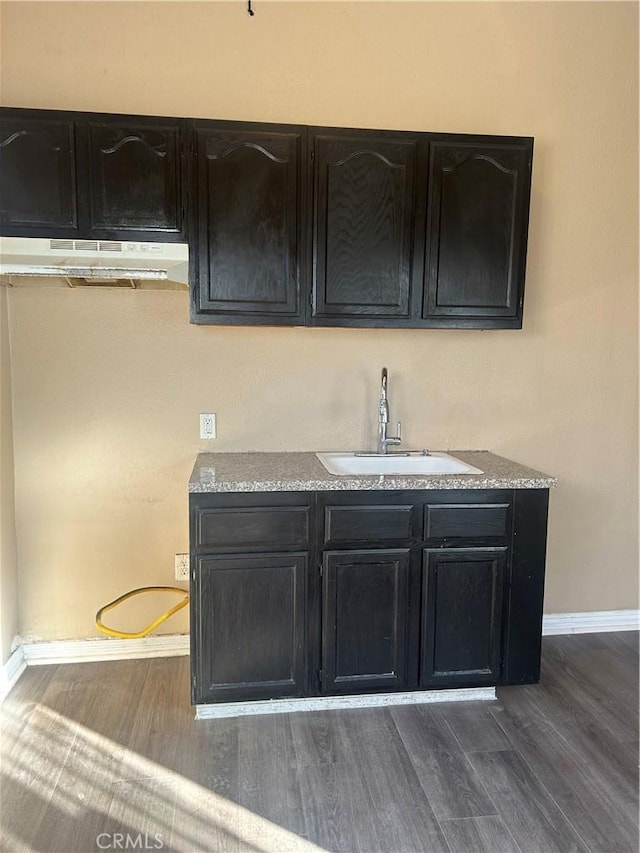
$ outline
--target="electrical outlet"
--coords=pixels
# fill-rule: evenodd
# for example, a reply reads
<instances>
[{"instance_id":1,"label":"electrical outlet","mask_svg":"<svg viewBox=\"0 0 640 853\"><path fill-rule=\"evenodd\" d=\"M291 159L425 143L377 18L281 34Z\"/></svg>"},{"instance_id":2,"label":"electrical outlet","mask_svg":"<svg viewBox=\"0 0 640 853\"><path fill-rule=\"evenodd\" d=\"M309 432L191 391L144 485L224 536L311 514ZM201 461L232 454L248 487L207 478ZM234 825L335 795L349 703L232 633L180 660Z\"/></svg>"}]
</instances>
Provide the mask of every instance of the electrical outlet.
<instances>
[{"instance_id":1,"label":"electrical outlet","mask_svg":"<svg viewBox=\"0 0 640 853\"><path fill-rule=\"evenodd\" d=\"M188 581L189 577L190 563L189 554L175 554L175 580Z\"/></svg>"},{"instance_id":2,"label":"electrical outlet","mask_svg":"<svg viewBox=\"0 0 640 853\"><path fill-rule=\"evenodd\" d=\"M216 414L212 413L208 414L204 414L200 413L200 439L215 439L217 435Z\"/></svg>"}]
</instances>

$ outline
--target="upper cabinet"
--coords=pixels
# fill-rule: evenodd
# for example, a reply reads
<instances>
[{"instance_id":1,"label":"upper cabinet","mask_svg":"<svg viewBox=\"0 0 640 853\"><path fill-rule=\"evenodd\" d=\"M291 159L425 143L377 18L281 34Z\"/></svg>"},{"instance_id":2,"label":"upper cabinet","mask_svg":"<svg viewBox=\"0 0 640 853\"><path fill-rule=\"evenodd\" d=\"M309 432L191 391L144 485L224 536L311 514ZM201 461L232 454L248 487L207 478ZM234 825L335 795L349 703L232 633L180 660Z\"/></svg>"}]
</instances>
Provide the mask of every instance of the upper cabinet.
<instances>
[{"instance_id":1,"label":"upper cabinet","mask_svg":"<svg viewBox=\"0 0 640 853\"><path fill-rule=\"evenodd\" d=\"M311 321L314 325L371 325L408 324L418 311L415 304L415 246L424 228L423 212L426 198L425 178L420 174L420 139L418 135L379 131L341 131L334 129L314 129L311 149L313 168L313 278Z\"/></svg>"},{"instance_id":2,"label":"upper cabinet","mask_svg":"<svg viewBox=\"0 0 640 853\"><path fill-rule=\"evenodd\" d=\"M186 162L183 152L183 121L178 119L149 119L144 117L4 109L0 115L0 225L3 235L82 238L113 240L179 241L186 239Z\"/></svg>"},{"instance_id":3,"label":"upper cabinet","mask_svg":"<svg viewBox=\"0 0 640 853\"><path fill-rule=\"evenodd\" d=\"M65 119L45 118L43 113L30 113L27 117L22 110L4 110L0 116L0 226L4 235L25 235L41 229L52 235L77 231L78 223L75 134L73 122Z\"/></svg>"},{"instance_id":4,"label":"upper cabinet","mask_svg":"<svg viewBox=\"0 0 640 853\"><path fill-rule=\"evenodd\" d=\"M10 109L0 109L0 230L3 235L190 242L191 322L220 324L512 329L522 326L533 145L532 138L353 129Z\"/></svg>"},{"instance_id":5,"label":"upper cabinet","mask_svg":"<svg viewBox=\"0 0 640 853\"><path fill-rule=\"evenodd\" d=\"M91 234L135 238L171 240L179 238L183 229L185 198L182 168L180 126L178 121L103 117L99 119L78 123L80 144L79 149L83 159L81 204L84 208L82 212Z\"/></svg>"},{"instance_id":6,"label":"upper cabinet","mask_svg":"<svg viewBox=\"0 0 640 853\"><path fill-rule=\"evenodd\" d=\"M306 153L306 130L295 126L257 125L217 122L197 122L195 131L197 168L192 247L193 255L192 320L198 322L291 325L304 323L304 306L302 302L305 251L303 166Z\"/></svg>"},{"instance_id":7,"label":"upper cabinet","mask_svg":"<svg viewBox=\"0 0 640 853\"><path fill-rule=\"evenodd\" d=\"M430 146L428 210L423 318L433 324L458 327L521 327L526 251L531 170L532 140L515 139L498 143L494 140L465 138L463 142L453 137L445 140L433 140Z\"/></svg>"},{"instance_id":8,"label":"upper cabinet","mask_svg":"<svg viewBox=\"0 0 640 853\"><path fill-rule=\"evenodd\" d=\"M520 328L522 316L533 139L494 137L215 122L196 122L196 204L191 211L194 256L191 319L196 323L429 328Z\"/></svg>"}]
</instances>

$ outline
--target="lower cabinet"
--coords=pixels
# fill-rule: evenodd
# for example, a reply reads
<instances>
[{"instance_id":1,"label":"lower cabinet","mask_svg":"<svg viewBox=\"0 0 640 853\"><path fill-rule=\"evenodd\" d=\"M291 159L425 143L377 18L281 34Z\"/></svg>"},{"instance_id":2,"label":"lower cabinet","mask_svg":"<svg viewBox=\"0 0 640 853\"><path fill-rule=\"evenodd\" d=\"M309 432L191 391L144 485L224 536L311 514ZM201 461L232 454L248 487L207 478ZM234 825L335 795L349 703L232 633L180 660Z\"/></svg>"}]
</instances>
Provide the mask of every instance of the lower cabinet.
<instances>
[{"instance_id":1,"label":"lower cabinet","mask_svg":"<svg viewBox=\"0 0 640 853\"><path fill-rule=\"evenodd\" d=\"M296 697L534 683L539 680L548 497L547 489L531 490L480 490L225 494L193 494L190 499L191 561L192 700L194 704Z\"/></svg>"},{"instance_id":2,"label":"lower cabinet","mask_svg":"<svg viewBox=\"0 0 640 853\"><path fill-rule=\"evenodd\" d=\"M307 671L306 654L308 553L288 553L280 554L218 556L199 557L196 561L194 610L195 620L194 698L195 703L294 696L300 696L306 691Z\"/></svg>"},{"instance_id":3,"label":"lower cabinet","mask_svg":"<svg viewBox=\"0 0 640 853\"><path fill-rule=\"evenodd\" d=\"M408 675L409 578L411 557L410 549L331 551L323 553L322 640L321 689L323 694L358 693L382 689L406 690Z\"/></svg>"},{"instance_id":4,"label":"lower cabinet","mask_svg":"<svg viewBox=\"0 0 640 853\"><path fill-rule=\"evenodd\" d=\"M421 668L420 685L424 687L445 686L450 687L495 684L500 677L503 591L506 574L506 548L444 548L446 549L424 549L421 623Z\"/></svg>"}]
</instances>

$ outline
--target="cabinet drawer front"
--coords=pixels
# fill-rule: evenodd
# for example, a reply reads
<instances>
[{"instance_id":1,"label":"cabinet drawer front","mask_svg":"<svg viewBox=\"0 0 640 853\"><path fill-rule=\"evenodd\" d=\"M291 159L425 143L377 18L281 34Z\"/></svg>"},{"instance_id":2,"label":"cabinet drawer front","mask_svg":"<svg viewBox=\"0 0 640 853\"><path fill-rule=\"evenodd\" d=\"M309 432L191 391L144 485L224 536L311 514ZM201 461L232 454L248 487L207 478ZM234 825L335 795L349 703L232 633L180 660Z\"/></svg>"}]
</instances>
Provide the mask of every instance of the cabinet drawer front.
<instances>
[{"instance_id":1,"label":"cabinet drawer front","mask_svg":"<svg viewBox=\"0 0 640 853\"><path fill-rule=\"evenodd\" d=\"M196 509L196 547L223 549L238 547L285 545L302 545L308 543L310 527L309 507L281 507L248 506L244 507Z\"/></svg>"},{"instance_id":2,"label":"cabinet drawer front","mask_svg":"<svg viewBox=\"0 0 640 853\"><path fill-rule=\"evenodd\" d=\"M412 537L412 505L376 505L372 506L325 506L324 542L366 541L371 540L406 540Z\"/></svg>"},{"instance_id":3,"label":"cabinet drawer front","mask_svg":"<svg viewBox=\"0 0 640 853\"><path fill-rule=\"evenodd\" d=\"M425 539L462 537L463 538L490 537L506 537L508 529L509 507L508 502L498 504L449 504L427 505L425 509Z\"/></svg>"}]
</instances>

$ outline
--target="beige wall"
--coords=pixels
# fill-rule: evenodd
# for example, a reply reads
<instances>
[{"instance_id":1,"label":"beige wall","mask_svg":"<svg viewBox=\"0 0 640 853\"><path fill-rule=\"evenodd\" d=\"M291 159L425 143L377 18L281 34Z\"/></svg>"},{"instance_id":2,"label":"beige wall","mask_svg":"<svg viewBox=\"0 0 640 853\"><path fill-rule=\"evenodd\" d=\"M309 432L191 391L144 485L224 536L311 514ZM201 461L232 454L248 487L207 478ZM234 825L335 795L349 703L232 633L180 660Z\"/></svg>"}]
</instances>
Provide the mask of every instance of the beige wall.
<instances>
[{"instance_id":1,"label":"beige wall","mask_svg":"<svg viewBox=\"0 0 640 853\"><path fill-rule=\"evenodd\" d=\"M403 419L408 445L438 448L487 448L560 478L551 500L546 612L637 608L637 238L638 8L636 3L256 3L253 20L238 2L221 3L9 3L2 6L2 86L5 105L536 136L524 330L501 332L212 328L190 326L185 294L25 289L11 291L16 482L22 634L54 638L94 634L92 615L101 603L138 584L172 582L173 553L187 550L186 484L195 455L204 446L197 437L199 411L218 412L217 450L339 449L366 445L374 440L376 387L381 365L389 367L393 416Z\"/></svg>"},{"instance_id":2,"label":"beige wall","mask_svg":"<svg viewBox=\"0 0 640 853\"><path fill-rule=\"evenodd\" d=\"M9 337L7 294L6 288L0 286L0 664L5 662L10 655L12 642L18 632L18 573L15 516L13 432L12 415L11 363Z\"/></svg>"}]
</instances>

